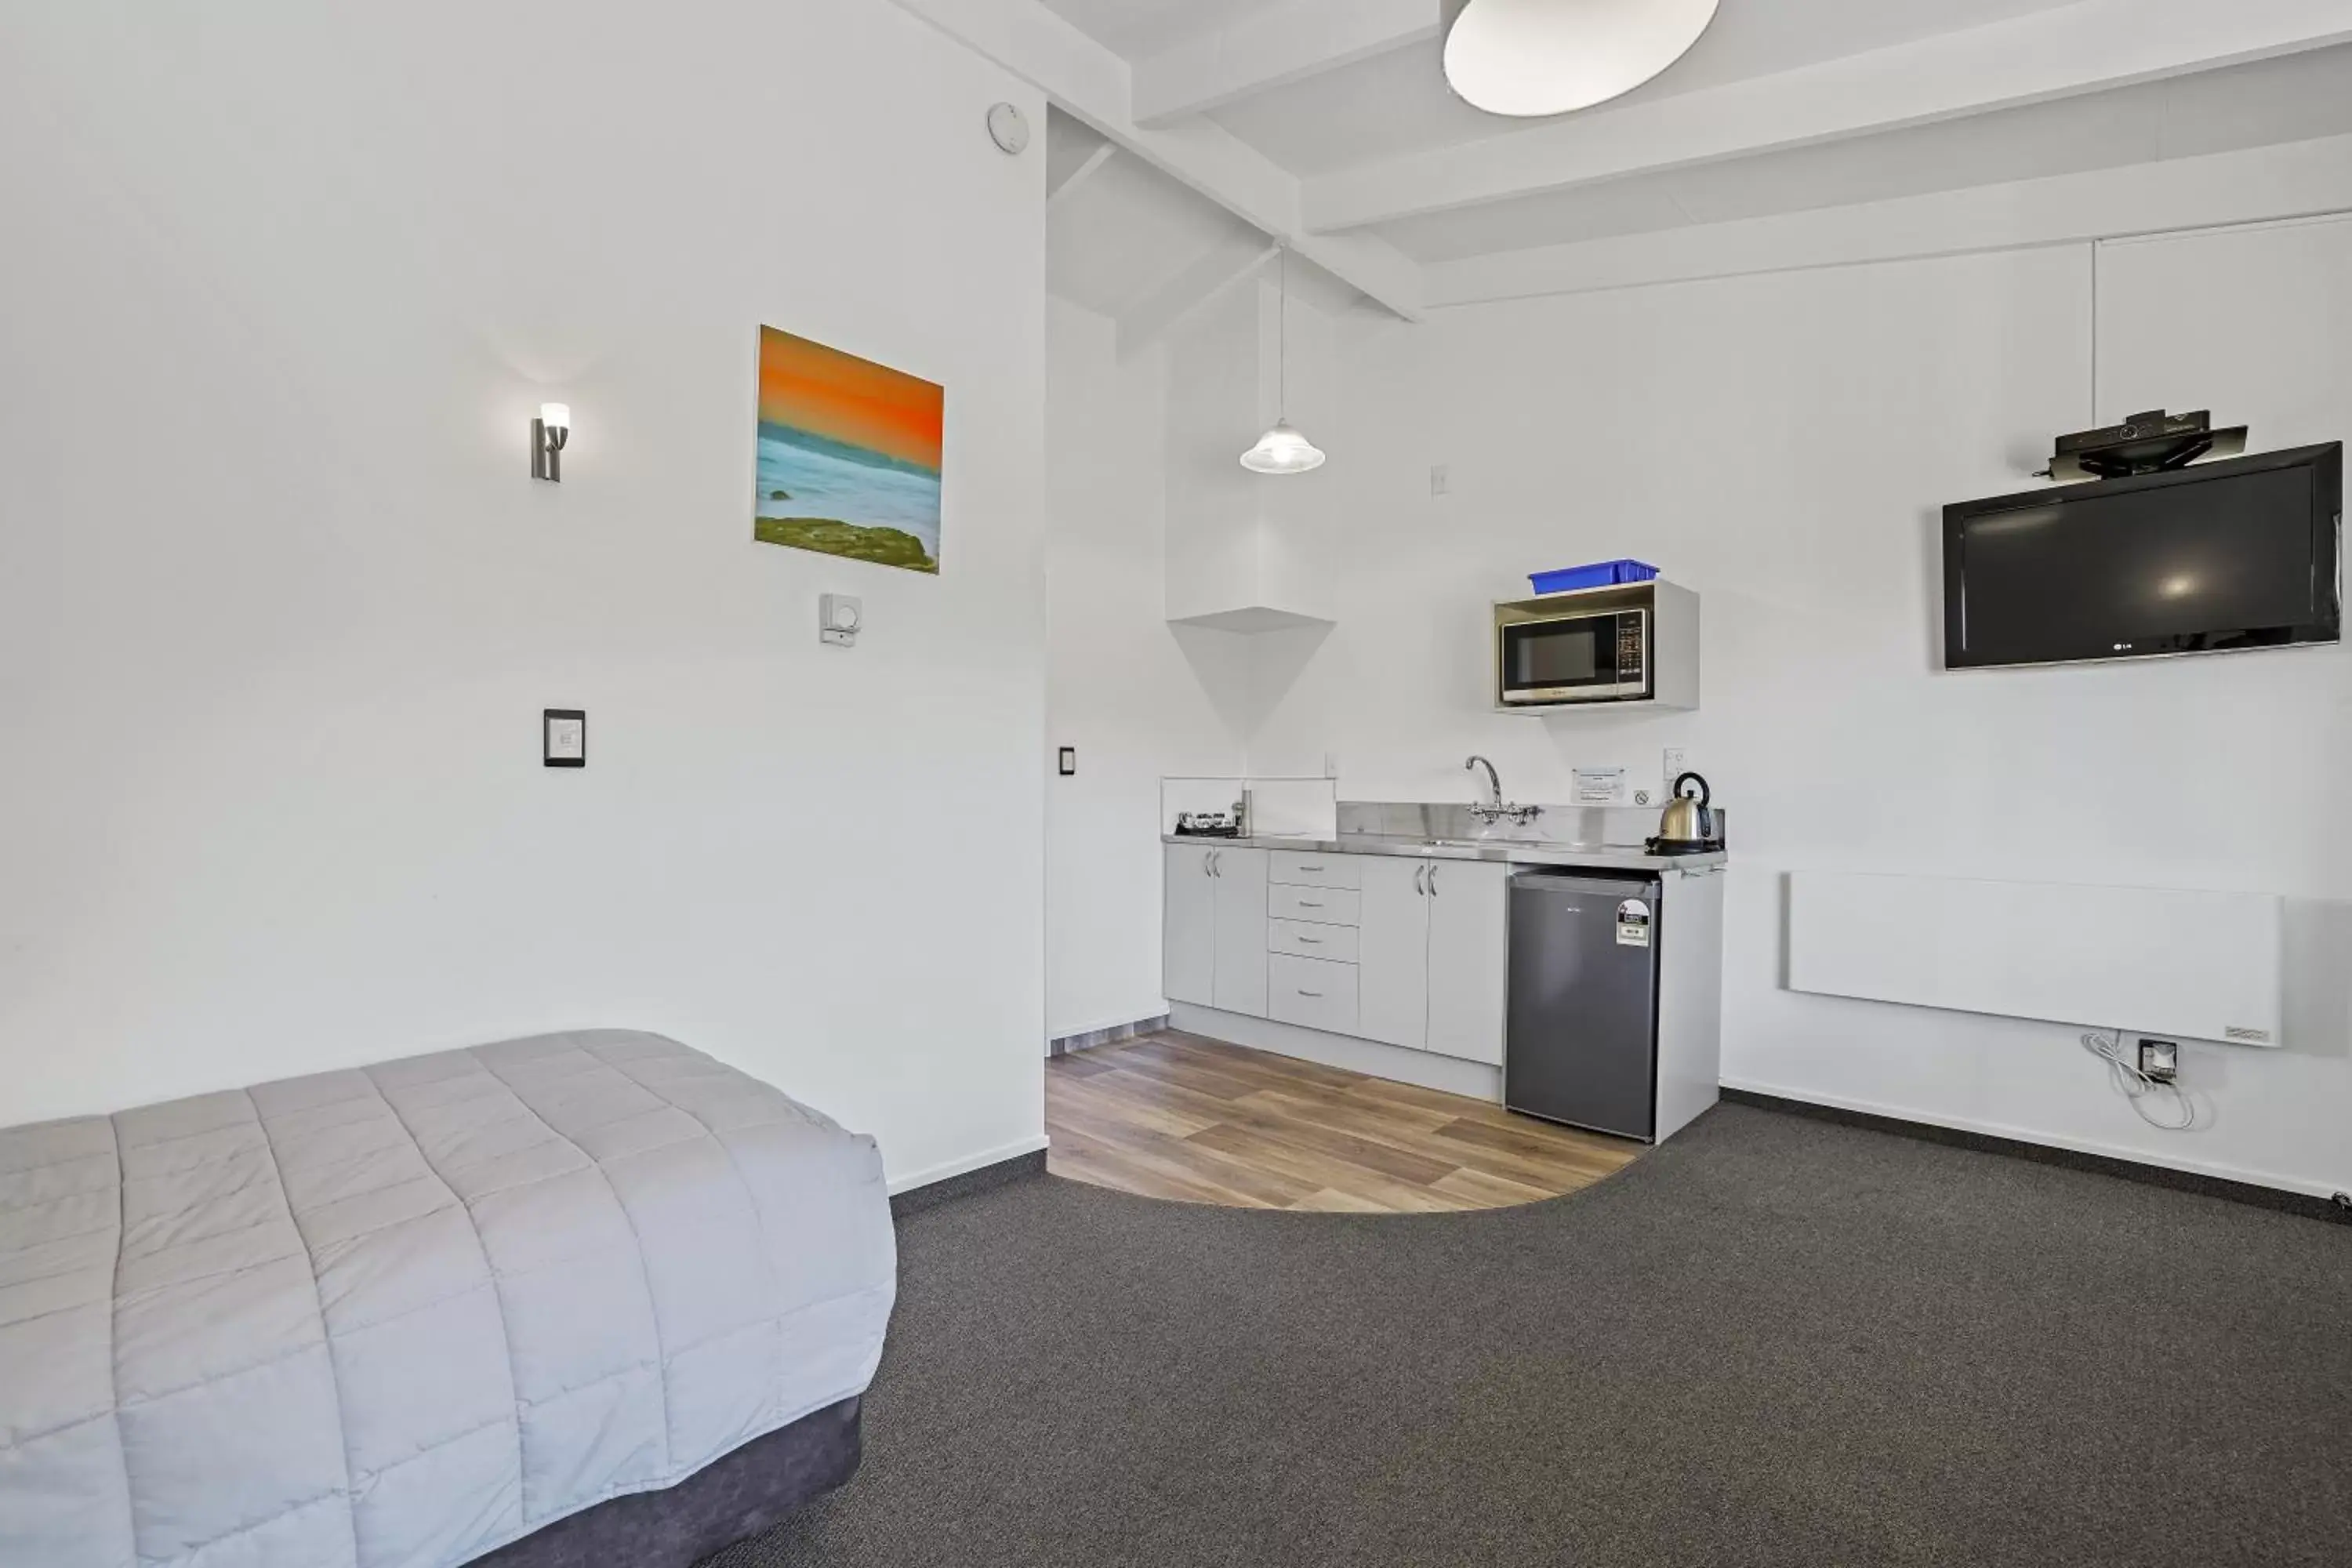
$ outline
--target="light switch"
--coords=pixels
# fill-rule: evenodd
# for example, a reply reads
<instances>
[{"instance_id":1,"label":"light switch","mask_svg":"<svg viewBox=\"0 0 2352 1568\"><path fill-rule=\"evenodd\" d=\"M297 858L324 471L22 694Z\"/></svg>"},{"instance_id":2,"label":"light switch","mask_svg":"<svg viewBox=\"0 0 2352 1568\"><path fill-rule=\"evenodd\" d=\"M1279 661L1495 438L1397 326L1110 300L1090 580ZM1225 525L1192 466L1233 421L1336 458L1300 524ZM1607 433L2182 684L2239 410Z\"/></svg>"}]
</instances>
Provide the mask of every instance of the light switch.
<instances>
[{"instance_id":1,"label":"light switch","mask_svg":"<svg viewBox=\"0 0 2352 1568\"><path fill-rule=\"evenodd\" d=\"M1075 776L1077 770L1076 747L1063 746L1058 748L1058 774L1065 777Z\"/></svg>"},{"instance_id":2,"label":"light switch","mask_svg":"<svg viewBox=\"0 0 2352 1568\"><path fill-rule=\"evenodd\" d=\"M585 764L585 710L548 710L543 711L543 764L549 767L583 768Z\"/></svg>"},{"instance_id":3,"label":"light switch","mask_svg":"<svg viewBox=\"0 0 2352 1568\"><path fill-rule=\"evenodd\" d=\"M858 597L827 593L820 595L820 639L828 646L854 647L862 622L862 605Z\"/></svg>"}]
</instances>

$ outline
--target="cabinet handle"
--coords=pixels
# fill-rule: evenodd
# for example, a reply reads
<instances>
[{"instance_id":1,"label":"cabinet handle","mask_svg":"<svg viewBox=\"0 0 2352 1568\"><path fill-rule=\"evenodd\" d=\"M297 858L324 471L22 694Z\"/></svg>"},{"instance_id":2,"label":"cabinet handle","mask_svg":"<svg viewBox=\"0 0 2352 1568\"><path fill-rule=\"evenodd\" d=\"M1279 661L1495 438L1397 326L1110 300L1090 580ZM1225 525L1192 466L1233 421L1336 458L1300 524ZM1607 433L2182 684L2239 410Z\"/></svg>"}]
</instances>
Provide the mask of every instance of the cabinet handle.
<instances>
[{"instance_id":1,"label":"cabinet handle","mask_svg":"<svg viewBox=\"0 0 2352 1568\"><path fill-rule=\"evenodd\" d=\"M1433 864L1428 868L1428 877L1427 880L1429 895L1433 898L1437 895L1437 883L1436 879L1437 868Z\"/></svg>"},{"instance_id":2,"label":"cabinet handle","mask_svg":"<svg viewBox=\"0 0 2352 1568\"><path fill-rule=\"evenodd\" d=\"M1300 989L1297 994L1303 997L1321 999L1325 996L1323 993Z\"/></svg>"},{"instance_id":3,"label":"cabinet handle","mask_svg":"<svg viewBox=\"0 0 2352 1568\"><path fill-rule=\"evenodd\" d=\"M1324 868L1318 865L1302 865L1297 868L1303 872L1321 872Z\"/></svg>"},{"instance_id":4,"label":"cabinet handle","mask_svg":"<svg viewBox=\"0 0 2352 1568\"><path fill-rule=\"evenodd\" d=\"M1321 939L1313 938L1301 935L1296 939L1303 944L1321 945Z\"/></svg>"},{"instance_id":5,"label":"cabinet handle","mask_svg":"<svg viewBox=\"0 0 2352 1568\"><path fill-rule=\"evenodd\" d=\"M1326 906L1319 902L1299 900L1298 903L1300 908L1314 909L1320 909Z\"/></svg>"},{"instance_id":6,"label":"cabinet handle","mask_svg":"<svg viewBox=\"0 0 2352 1568\"><path fill-rule=\"evenodd\" d=\"M1426 890L1423 880L1427 868L1425 865L1416 867L1415 875L1415 889L1417 895L1425 894Z\"/></svg>"},{"instance_id":7,"label":"cabinet handle","mask_svg":"<svg viewBox=\"0 0 2352 1568\"><path fill-rule=\"evenodd\" d=\"M1204 868L1207 875L1213 878L1218 874L1216 868L1219 852L1213 850L1208 853Z\"/></svg>"}]
</instances>

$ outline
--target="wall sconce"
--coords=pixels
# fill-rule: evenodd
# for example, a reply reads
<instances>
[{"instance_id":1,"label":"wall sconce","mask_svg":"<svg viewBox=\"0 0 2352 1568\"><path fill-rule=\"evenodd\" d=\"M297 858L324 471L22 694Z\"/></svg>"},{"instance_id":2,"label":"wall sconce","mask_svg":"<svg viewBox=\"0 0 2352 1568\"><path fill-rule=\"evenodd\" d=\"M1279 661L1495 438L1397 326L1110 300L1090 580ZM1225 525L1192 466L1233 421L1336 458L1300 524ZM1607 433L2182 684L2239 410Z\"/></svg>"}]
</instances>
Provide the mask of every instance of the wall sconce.
<instances>
[{"instance_id":1,"label":"wall sconce","mask_svg":"<svg viewBox=\"0 0 2352 1568\"><path fill-rule=\"evenodd\" d=\"M568 405L550 403L541 405L539 417L533 420L531 426L532 458L532 476L537 479L561 482L560 455L566 443L570 419Z\"/></svg>"}]
</instances>

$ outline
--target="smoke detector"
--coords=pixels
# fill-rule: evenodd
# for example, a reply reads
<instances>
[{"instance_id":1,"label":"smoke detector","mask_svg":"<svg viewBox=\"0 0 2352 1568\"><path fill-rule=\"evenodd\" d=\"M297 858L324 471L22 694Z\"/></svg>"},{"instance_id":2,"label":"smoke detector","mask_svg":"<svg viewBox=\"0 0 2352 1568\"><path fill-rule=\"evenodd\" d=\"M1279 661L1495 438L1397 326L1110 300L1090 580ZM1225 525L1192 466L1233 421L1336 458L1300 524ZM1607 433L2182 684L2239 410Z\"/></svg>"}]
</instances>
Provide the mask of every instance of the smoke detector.
<instances>
[{"instance_id":1,"label":"smoke detector","mask_svg":"<svg viewBox=\"0 0 2352 1568\"><path fill-rule=\"evenodd\" d=\"M1010 155L1019 155L1029 144L1031 133L1026 117L1017 106L1010 102L998 102L988 110L986 123L991 137L1001 150Z\"/></svg>"}]
</instances>

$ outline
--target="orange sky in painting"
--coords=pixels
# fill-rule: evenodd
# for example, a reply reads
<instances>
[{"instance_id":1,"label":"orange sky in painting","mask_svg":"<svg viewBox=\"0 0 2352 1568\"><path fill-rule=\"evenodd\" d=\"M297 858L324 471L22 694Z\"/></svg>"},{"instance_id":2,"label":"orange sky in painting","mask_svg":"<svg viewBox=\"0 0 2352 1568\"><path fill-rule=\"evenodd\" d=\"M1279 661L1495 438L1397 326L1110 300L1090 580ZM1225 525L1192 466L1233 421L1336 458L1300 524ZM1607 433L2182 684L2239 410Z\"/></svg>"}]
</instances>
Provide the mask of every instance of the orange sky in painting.
<instances>
[{"instance_id":1,"label":"orange sky in painting","mask_svg":"<svg viewBox=\"0 0 2352 1568\"><path fill-rule=\"evenodd\" d=\"M937 471L941 466L944 390L939 385L774 329L760 329L759 414L761 422L793 426Z\"/></svg>"}]
</instances>

